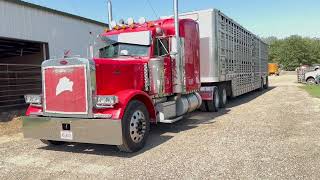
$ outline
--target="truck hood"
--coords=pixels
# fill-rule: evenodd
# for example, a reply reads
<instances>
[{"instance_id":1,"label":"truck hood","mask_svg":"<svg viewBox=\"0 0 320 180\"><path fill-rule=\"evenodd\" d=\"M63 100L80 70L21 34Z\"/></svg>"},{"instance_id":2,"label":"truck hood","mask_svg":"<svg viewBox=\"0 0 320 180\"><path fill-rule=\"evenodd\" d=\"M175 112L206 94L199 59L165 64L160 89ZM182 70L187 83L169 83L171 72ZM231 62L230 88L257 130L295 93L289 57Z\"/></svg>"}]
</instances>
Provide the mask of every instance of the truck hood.
<instances>
[{"instance_id":1,"label":"truck hood","mask_svg":"<svg viewBox=\"0 0 320 180\"><path fill-rule=\"evenodd\" d=\"M145 66L149 60L146 58L141 58L137 59L133 58L128 58L106 59L96 58L94 60L96 68L96 79L97 95L112 95L120 91L129 89L144 90L145 84L144 74Z\"/></svg>"}]
</instances>

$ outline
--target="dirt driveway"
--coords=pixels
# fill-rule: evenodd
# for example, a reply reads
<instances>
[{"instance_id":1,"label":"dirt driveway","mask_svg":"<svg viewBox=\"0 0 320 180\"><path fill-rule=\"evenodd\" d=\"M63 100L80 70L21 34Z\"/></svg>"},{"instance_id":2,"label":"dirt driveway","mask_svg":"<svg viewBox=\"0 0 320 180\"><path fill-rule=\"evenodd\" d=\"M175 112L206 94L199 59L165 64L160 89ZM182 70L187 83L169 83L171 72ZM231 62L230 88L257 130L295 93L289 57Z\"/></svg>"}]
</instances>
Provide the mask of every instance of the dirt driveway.
<instances>
[{"instance_id":1,"label":"dirt driveway","mask_svg":"<svg viewBox=\"0 0 320 180\"><path fill-rule=\"evenodd\" d=\"M320 100L311 97L295 84L295 76L290 75L271 78L271 87L269 91L259 92L254 92L231 101L226 109L214 114L198 112L173 125L160 125L152 128L151 137L146 148L141 152L133 154L119 153L116 148L111 146L80 144L72 144L54 148L45 146L37 140L23 139L22 134L6 135L0 136L0 179L179 179L320 179Z\"/></svg>"}]
</instances>

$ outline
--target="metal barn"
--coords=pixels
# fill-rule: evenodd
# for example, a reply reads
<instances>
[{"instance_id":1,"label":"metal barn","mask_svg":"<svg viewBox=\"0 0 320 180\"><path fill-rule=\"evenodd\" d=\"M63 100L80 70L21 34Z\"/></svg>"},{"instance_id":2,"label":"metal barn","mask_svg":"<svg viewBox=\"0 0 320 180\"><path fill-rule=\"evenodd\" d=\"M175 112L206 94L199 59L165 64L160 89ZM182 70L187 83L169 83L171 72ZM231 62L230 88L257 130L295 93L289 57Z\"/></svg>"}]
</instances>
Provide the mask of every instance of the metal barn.
<instances>
[{"instance_id":1,"label":"metal barn","mask_svg":"<svg viewBox=\"0 0 320 180\"><path fill-rule=\"evenodd\" d=\"M107 26L107 24L63 12L33 4L18 0L0 0L0 20L1 24L0 29L0 112L5 108L13 108L24 105L24 94L41 93L41 80L40 65L44 59L63 57L65 52L70 52L71 55L78 55L82 57L88 57L89 47L94 41L97 35L103 31Z\"/></svg>"}]
</instances>

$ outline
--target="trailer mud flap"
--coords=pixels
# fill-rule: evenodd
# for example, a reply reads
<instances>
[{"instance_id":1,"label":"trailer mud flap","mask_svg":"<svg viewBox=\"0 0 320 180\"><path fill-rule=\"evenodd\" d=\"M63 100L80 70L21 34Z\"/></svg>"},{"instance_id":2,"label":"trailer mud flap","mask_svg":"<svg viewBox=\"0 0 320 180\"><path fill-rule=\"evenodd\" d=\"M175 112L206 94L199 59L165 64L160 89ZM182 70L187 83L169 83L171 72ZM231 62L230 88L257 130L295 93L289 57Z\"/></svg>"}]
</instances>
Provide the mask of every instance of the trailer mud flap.
<instances>
[{"instance_id":1,"label":"trailer mud flap","mask_svg":"<svg viewBox=\"0 0 320 180\"><path fill-rule=\"evenodd\" d=\"M214 98L213 94L215 87L213 86L209 87L201 87L200 91L200 95L202 99L203 100L213 100Z\"/></svg>"}]
</instances>

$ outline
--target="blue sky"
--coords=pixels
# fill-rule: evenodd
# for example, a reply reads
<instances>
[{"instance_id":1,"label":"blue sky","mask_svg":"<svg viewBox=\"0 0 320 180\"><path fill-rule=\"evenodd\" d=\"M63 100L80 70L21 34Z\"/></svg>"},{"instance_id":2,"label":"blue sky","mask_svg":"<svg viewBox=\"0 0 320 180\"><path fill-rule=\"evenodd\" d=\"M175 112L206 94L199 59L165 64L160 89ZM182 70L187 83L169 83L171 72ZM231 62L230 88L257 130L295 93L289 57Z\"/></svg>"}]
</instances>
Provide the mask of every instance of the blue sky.
<instances>
[{"instance_id":1,"label":"blue sky","mask_svg":"<svg viewBox=\"0 0 320 180\"><path fill-rule=\"evenodd\" d=\"M203 9L216 8L220 10L254 33L263 37L272 36L276 36L281 38L295 34L311 37L320 37L320 0L180 0L180 11L184 12ZM106 0L25 0L25 1L78 15L92 19L105 22L107 21L107 15ZM150 20L156 19L156 17L146 0L113 0L113 7L115 19L133 17L137 19L142 16ZM172 14L172 0L149 0L157 15L160 16L168 15Z\"/></svg>"}]
</instances>

